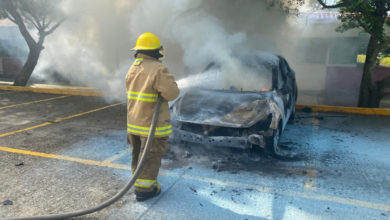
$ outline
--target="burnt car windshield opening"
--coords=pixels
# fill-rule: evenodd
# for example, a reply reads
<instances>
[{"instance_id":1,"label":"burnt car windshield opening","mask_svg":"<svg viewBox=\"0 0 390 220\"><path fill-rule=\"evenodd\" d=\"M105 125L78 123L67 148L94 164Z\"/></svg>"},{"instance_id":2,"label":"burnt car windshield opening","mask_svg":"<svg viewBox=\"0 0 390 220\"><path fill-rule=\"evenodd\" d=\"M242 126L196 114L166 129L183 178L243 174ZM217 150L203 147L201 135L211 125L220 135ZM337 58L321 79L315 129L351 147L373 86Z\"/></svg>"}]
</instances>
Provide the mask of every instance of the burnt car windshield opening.
<instances>
[{"instance_id":1,"label":"burnt car windshield opening","mask_svg":"<svg viewBox=\"0 0 390 220\"><path fill-rule=\"evenodd\" d=\"M207 88L209 89L218 90L241 91L249 91L264 92L272 90L272 67L271 63L261 60L256 57L252 57L248 58L242 58L234 60L230 62L218 63L210 63L202 74L213 75L217 75L220 80L218 84L213 85L214 88Z\"/></svg>"}]
</instances>

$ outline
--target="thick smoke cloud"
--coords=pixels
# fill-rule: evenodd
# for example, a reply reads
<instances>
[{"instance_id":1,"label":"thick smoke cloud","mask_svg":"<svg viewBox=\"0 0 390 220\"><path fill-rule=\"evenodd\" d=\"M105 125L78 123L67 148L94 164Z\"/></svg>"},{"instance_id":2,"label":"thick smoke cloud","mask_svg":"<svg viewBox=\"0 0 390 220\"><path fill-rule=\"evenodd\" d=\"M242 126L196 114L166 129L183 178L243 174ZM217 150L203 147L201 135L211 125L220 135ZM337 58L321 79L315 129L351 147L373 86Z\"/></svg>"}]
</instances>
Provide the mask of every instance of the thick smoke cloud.
<instances>
[{"instance_id":1,"label":"thick smoke cloud","mask_svg":"<svg viewBox=\"0 0 390 220\"><path fill-rule=\"evenodd\" d=\"M46 39L44 50L34 73L34 77L50 81L50 73L54 71L67 79L74 85L84 85L94 87L108 93L116 99L125 100L124 78L134 58L131 50L137 37L144 32L151 32L160 37L165 49L167 58L164 62L177 79L183 78L188 75L201 72L211 61L219 61L226 64L225 70L234 73L242 71L242 67L232 55L236 53L241 53L247 50L261 50L276 53L281 53L281 47L286 52L298 36L298 29L294 28L283 13L275 9L270 9L266 1L256 0L234 0L230 1L218 0L207 1L197 0L146 0L134 1L120 0L106 1L84 0L69 0L63 5L64 11L71 17L55 33ZM275 57L268 56L269 61L273 62Z\"/></svg>"}]
</instances>

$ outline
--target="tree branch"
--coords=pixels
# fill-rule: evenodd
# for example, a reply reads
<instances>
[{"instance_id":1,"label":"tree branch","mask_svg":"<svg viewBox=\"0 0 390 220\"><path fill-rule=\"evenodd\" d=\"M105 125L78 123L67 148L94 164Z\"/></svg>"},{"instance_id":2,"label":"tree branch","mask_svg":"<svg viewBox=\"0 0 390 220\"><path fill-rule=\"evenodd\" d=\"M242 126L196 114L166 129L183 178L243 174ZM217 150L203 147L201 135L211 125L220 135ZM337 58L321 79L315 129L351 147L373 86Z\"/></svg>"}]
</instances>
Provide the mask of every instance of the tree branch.
<instances>
[{"instance_id":1,"label":"tree branch","mask_svg":"<svg viewBox=\"0 0 390 220\"><path fill-rule=\"evenodd\" d=\"M28 20L35 26L38 31L39 29L39 27L35 24L33 20L26 15L25 14L22 9L21 11L22 15Z\"/></svg>"},{"instance_id":2,"label":"tree branch","mask_svg":"<svg viewBox=\"0 0 390 220\"><path fill-rule=\"evenodd\" d=\"M49 20L46 25L46 27L47 29L50 25L52 21L53 23L54 18L53 20L53 16L52 15L49 19Z\"/></svg>"},{"instance_id":3,"label":"tree branch","mask_svg":"<svg viewBox=\"0 0 390 220\"><path fill-rule=\"evenodd\" d=\"M355 18L358 23L365 31L371 35L372 35L376 36L372 33L371 32L367 27L361 20L358 16L358 14Z\"/></svg>"},{"instance_id":4,"label":"tree branch","mask_svg":"<svg viewBox=\"0 0 390 220\"><path fill-rule=\"evenodd\" d=\"M8 15L6 17L14 23L17 24L15 20Z\"/></svg>"},{"instance_id":5,"label":"tree branch","mask_svg":"<svg viewBox=\"0 0 390 220\"><path fill-rule=\"evenodd\" d=\"M379 48L382 49L389 45L390 43L390 37L388 38L383 42L380 44L379 43Z\"/></svg>"},{"instance_id":6,"label":"tree branch","mask_svg":"<svg viewBox=\"0 0 390 220\"><path fill-rule=\"evenodd\" d=\"M66 16L64 17L55 25L48 31L46 32L44 32L46 36L52 34L62 23L66 21L68 17Z\"/></svg>"},{"instance_id":7,"label":"tree branch","mask_svg":"<svg viewBox=\"0 0 390 220\"><path fill-rule=\"evenodd\" d=\"M335 5L326 5L326 3L322 0L317 0L318 2L323 8L330 9L338 8L347 6L348 5L344 3L340 3Z\"/></svg>"},{"instance_id":8,"label":"tree branch","mask_svg":"<svg viewBox=\"0 0 390 220\"><path fill-rule=\"evenodd\" d=\"M25 8L28 13L33 17L38 27L37 28L40 32L42 29L42 25L40 24L40 20L38 18L36 14L32 9L27 2L28 1L21 1L21 3ZM22 9L21 11L23 11Z\"/></svg>"},{"instance_id":9,"label":"tree branch","mask_svg":"<svg viewBox=\"0 0 390 220\"><path fill-rule=\"evenodd\" d=\"M17 24L22 35L25 39L30 49L30 50L35 49L36 49L36 43L28 31L20 15L17 11L14 4L13 4L12 0L2 0L3 6L7 11L14 19L16 24Z\"/></svg>"},{"instance_id":10,"label":"tree branch","mask_svg":"<svg viewBox=\"0 0 390 220\"><path fill-rule=\"evenodd\" d=\"M46 28L45 24L46 16L46 14L43 18L43 20L42 25L44 31Z\"/></svg>"}]
</instances>

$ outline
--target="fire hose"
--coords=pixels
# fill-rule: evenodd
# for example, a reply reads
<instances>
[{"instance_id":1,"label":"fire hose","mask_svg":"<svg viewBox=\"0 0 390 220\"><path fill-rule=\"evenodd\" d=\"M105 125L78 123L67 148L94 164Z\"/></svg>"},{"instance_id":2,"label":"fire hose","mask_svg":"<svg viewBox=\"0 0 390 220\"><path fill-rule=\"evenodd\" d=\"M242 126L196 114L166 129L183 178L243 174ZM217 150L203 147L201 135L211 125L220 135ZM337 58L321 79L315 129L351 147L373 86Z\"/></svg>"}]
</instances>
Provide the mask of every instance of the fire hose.
<instances>
[{"instance_id":1,"label":"fire hose","mask_svg":"<svg viewBox=\"0 0 390 220\"><path fill-rule=\"evenodd\" d=\"M111 205L117 201L127 193L131 188L134 184L140 173L144 165L153 142L155 132L159 113L160 108L162 101L161 95L159 95L157 101L154 112L148 138L147 139L145 149L137 168L131 178L123 188L114 196L108 200L102 203L92 207L85 209L67 213L58 214L46 215L31 217L9 218L4 219L0 219L1 220L55 220L66 219L86 215L95 212L99 211Z\"/></svg>"}]
</instances>

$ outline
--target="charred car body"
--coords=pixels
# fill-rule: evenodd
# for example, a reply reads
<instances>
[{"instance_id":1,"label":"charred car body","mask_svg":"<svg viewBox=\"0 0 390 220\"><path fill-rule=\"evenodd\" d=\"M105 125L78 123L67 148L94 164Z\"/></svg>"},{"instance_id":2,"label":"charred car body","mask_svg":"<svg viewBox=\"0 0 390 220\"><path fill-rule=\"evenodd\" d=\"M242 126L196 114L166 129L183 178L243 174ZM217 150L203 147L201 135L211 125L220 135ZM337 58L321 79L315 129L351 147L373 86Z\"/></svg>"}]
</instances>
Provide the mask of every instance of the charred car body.
<instances>
[{"instance_id":1,"label":"charred car body","mask_svg":"<svg viewBox=\"0 0 390 220\"><path fill-rule=\"evenodd\" d=\"M266 53L256 53L239 57L240 63L256 74L260 75L259 82L254 82L254 78L246 79L251 81L250 91L245 88L238 88L234 85L228 84L228 89L223 88L215 89L193 88L185 92L171 107L172 114L173 134L170 139L207 145L238 148L245 149L255 147L263 148L270 152L281 155L282 153L279 147L279 140L288 121L293 121L295 114L295 106L297 98L297 86L294 72L289 66L283 57ZM214 63L210 63L206 68L203 74L207 72L213 74L212 70L217 70L224 75L223 69L220 64ZM272 62L268 59L264 59L264 56L273 57ZM253 90L253 85L258 88ZM243 74L239 72L239 77ZM236 81L239 79L232 79Z\"/></svg>"}]
</instances>

